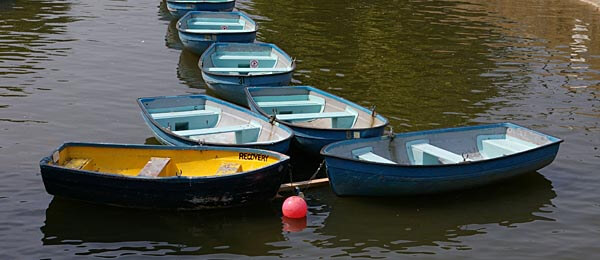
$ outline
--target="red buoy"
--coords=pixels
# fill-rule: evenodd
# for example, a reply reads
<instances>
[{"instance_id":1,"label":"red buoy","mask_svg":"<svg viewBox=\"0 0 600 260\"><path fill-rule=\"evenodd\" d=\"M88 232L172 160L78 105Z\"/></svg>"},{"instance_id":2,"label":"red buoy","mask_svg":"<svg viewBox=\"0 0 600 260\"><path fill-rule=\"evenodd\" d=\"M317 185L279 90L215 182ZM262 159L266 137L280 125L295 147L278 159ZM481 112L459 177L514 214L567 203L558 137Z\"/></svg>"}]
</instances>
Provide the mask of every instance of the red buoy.
<instances>
[{"instance_id":1,"label":"red buoy","mask_svg":"<svg viewBox=\"0 0 600 260\"><path fill-rule=\"evenodd\" d=\"M298 196L292 196L287 198L284 202L282 206L282 209L283 215L289 218L302 218L306 216L307 210L307 205L303 198L302 198Z\"/></svg>"}]
</instances>

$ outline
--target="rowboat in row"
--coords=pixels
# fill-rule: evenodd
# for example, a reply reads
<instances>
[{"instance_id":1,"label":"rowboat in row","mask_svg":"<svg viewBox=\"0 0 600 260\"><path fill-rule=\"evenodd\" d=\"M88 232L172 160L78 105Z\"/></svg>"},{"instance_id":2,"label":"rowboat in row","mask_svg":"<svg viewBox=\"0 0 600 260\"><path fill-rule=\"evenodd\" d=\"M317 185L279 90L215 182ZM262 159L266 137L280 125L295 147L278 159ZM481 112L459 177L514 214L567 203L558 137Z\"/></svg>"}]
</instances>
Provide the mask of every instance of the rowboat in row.
<instances>
[{"instance_id":1,"label":"rowboat in row","mask_svg":"<svg viewBox=\"0 0 600 260\"><path fill-rule=\"evenodd\" d=\"M139 208L164 209L199 209L229 207L273 198L278 191L283 175L287 172L289 157L276 152L254 149L215 147L187 147L109 144L75 143L65 143L51 154L40 161L41 174L47 192L55 196L103 204Z\"/></svg>"},{"instance_id":2,"label":"rowboat in row","mask_svg":"<svg viewBox=\"0 0 600 260\"><path fill-rule=\"evenodd\" d=\"M207 145L212 146L239 147L263 149L286 153L289 148L294 132L288 127L272 123L270 119L228 102L206 95L184 95L182 96L167 96L140 98L138 104L142 111L142 117L152 131L154 136L163 144L179 146Z\"/></svg>"},{"instance_id":3,"label":"rowboat in row","mask_svg":"<svg viewBox=\"0 0 600 260\"><path fill-rule=\"evenodd\" d=\"M242 105L247 105L244 89L250 86L285 86L290 83L295 66L295 61L286 53L274 44L264 43L223 43L217 42L210 46L201 56L199 62L199 66L202 72L202 77L209 88L221 97L229 101Z\"/></svg>"},{"instance_id":4,"label":"rowboat in row","mask_svg":"<svg viewBox=\"0 0 600 260\"><path fill-rule=\"evenodd\" d=\"M235 6L235 0L166 0L167 8L171 15L177 18L184 16L187 12L192 11L200 11L223 12L227 12L232 11Z\"/></svg>"},{"instance_id":5,"label":"rowboat in row","mask_svg":"<svg viewBox=\"0 0 600 260\"><path fill-rule=\"evenodd\" d=\"M213 42L232 42L249 43L254 42L258 28L257 24L250 18L241 12L214 12L192 11L186 14L177 22L176 27L178 31L180 39L184 46L196 54L201 55Z\"/></svg>"},{"instance_id":6,"label":"rowboat in row","mask_svg":"<svg viewBox=\"0 0 600 260\"><path fill-rule=\"evenodd\" d=\"M339 196L386 196L409 195L435 193L468 188L484 185L543 168L554 160L562 140L555 137L540 133L512 123L495 124L412 132L374 138L347 140L326 146L320 153L325 157L328 177L333 191Z\"/></svg>"},{"instance_id":7,"label":"rowboat in row","mask_svg":"<svg viewBox=\"0 0 600 260\"><path fill-rule=\"evenodd\" d=\"M310 86L295 86L293 87L250 87L245 90L250 109L266 117L273 117L277 122L289 127L294 131L295 139L303 150L317 156L321 148L328 144L342 140L381 136L388 122L386 118L366 108L345 99Z\"/></svg>"}]
</instances>

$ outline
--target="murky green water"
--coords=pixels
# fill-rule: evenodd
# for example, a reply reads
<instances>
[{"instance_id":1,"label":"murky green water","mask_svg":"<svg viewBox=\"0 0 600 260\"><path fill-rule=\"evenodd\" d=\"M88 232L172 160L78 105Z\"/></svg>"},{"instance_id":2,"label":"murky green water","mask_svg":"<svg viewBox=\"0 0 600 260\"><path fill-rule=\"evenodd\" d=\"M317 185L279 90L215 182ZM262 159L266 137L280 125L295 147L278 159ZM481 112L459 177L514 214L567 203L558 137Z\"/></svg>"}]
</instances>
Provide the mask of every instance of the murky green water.
<instances>
[{"instance_id":1,"label":"murky green water","mask_svg":"<svg viewBox=\"0 0 600 260\"><path fill-rule=\"evenodd\" d=\"M600 170L600 13L576 0L407 1L393 0L330 1L304 0L276 1L266 0L238 1L237 7L260 23L259 40L276 43L299 62L293 83L312 85L367 106L376 105L377 111L389 117L396 132L506 121L510 121L565 139L555 163L539 171L501 184L475 190L428 197L383 199L379 198L338 198L326 187L307 190L309 213L305 229L299 232L283 231L305 223L282 223L279 200L250 208L200 212L150 212L107 207L51 198L44 190L37 162L64 141L149 143L153 141L135 102L136 97L205 92L205 87L197 66L197 56L181 48L174 25L160 0L64 1L0 0L0 205L0 259L37 258L172 256L201 255L208 258L231 258L240 256L322 258L337 257L391 258L406 257L452 259L513 259L536 258L561 259L592 259L600 253Z\"/></svg>"}]
</instances>

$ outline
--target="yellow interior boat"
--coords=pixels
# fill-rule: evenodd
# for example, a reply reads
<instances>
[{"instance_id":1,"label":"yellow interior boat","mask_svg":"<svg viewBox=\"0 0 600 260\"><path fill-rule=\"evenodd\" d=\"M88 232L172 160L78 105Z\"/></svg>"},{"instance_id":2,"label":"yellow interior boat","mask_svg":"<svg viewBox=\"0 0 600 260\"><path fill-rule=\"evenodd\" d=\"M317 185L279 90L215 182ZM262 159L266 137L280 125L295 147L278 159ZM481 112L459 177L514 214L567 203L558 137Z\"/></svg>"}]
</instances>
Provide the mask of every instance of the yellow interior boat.
<instances>
[{"instance_id":1,"label":"yellow interior boat","mask_svg":"<svg viewBox=\"0 0 600 260\"><path fill-rule=\"evenodd\" d=\"M108 174L115 174L129 176L154 177L170 177L175 176L198 177L217 176L255 170L279 162L279 158L259 153L224 150L195 150L149 149L106 147L102 148L87 146L72 146L57 152L53 157L58 160L52 164L72 169L91 171Z\"/></svg>"},{"instance_id":2,"label":"yellow interior boat","mask_svg":"<svg viewBox=\"0 0 600 260\"><path fill-rule=\"evenodd\" d=\"M254 149L219 147L183 147L161 146L104 144L66 143L40 162L41 171L47 191L51 194L60 196L126 206L155 207L157 201L169 201L164 206L181 205L176 208L198 207L208 203L213 206L234 204L254 200L258 197L264 199L274 197L288 166L289 157L276 152ZM161 199L156 196L165 193L169 193ZM99 193L93 198L88 194ZM104 196L100 200L97 196Z\"/></svg>"}]
</instances>

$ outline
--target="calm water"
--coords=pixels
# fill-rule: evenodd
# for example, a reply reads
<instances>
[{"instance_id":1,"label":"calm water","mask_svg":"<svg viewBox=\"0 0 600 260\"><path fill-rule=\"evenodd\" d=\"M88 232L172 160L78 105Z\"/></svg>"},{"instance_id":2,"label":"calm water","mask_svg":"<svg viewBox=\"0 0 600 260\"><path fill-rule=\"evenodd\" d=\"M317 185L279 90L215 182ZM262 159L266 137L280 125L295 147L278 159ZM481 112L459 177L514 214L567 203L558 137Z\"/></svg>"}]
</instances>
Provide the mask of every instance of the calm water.
<instances>
[{"instance_id":1,"label":"calm water","mask_svg":"<svg viewBox=\"0 0 600 260\"><path fill-rule=\"evenodd\" d=\"M327 257L478 259L595 259L600 252L600 91L600 13L576 0L407 1L403 0L318 1L314 0L238 0L238 7L260 23L259 40L276 43L298 61L293 83L313 85L366 106L377 105L377 111L389 117L396 132L510 121L565 139L556 161L544 169L496 186L430 197L384 199L338 198L326 187L307 190L309 213L306 223L282 223L279 200L249 208L200 212L150 212L107 207L51 198L44 190L37 161L65 141L152 143L151 134L140 117L136 97L206 92L197 64L198 57L183 49L172 22L161 1L124 0L88 1L0 0L0 204L0 259L94 257L185 256L223 258L244 256L265 257ZM284 227L305 225L301 232L283 231Z\"/></svg>"}]
</instances>

